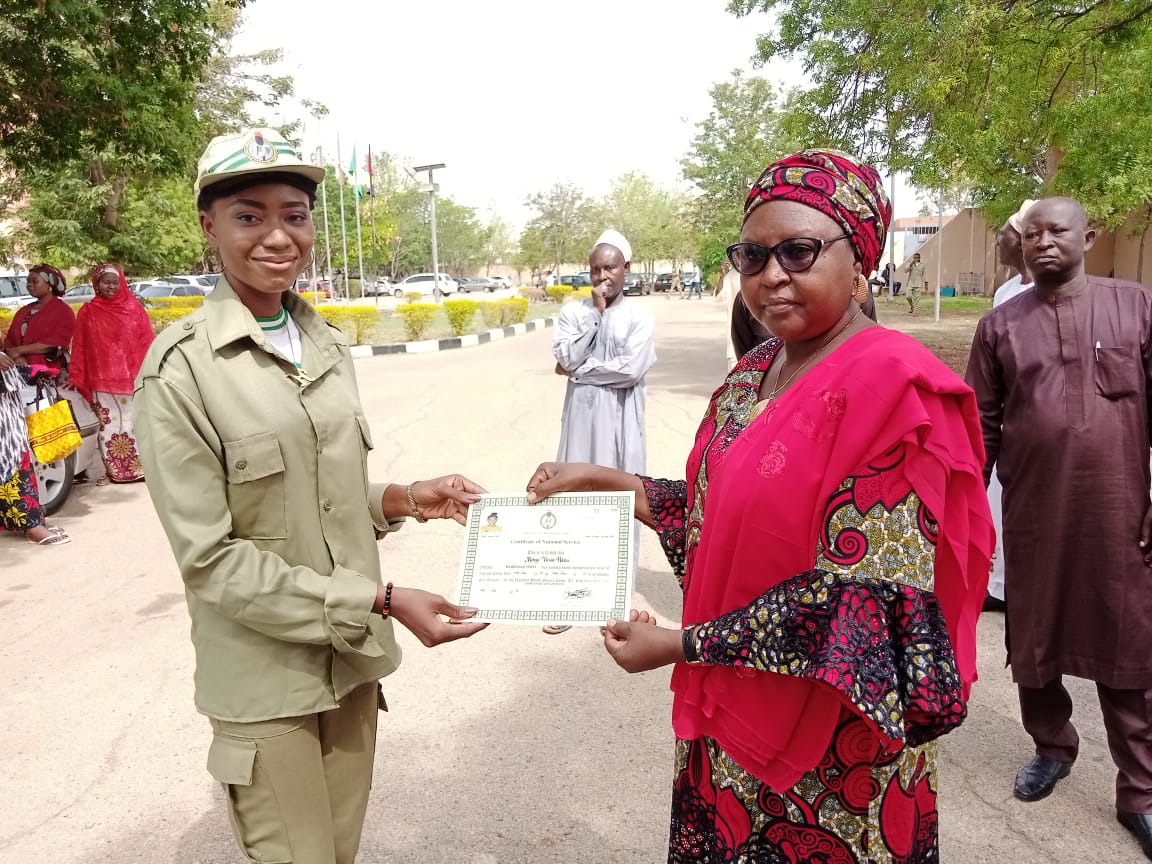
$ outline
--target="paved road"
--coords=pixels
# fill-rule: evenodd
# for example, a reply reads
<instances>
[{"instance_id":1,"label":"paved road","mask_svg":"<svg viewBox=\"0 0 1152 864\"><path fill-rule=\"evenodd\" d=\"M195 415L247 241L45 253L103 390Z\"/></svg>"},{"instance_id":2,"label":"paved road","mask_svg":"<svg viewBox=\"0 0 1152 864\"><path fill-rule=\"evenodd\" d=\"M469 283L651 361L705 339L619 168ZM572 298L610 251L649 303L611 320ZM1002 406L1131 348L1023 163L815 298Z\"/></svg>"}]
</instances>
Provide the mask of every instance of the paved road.
<instances>
[{"instance_id":1,"label":"paved road","mask_svg":"<svg viewBox=\"0 0 1152 864\"><path fill-rule=\"evenodd\" d=\"M36 549L13 537L0 537L0 701L4 718L0 746L0 860L8 864L198 863L237 862L218 790L203 768L209 739L207 724L192 708L191 655L181 584L143 487L79 488L60 517L76 541L57 549ZM667 670L630 677L611 664L594 630L574 630L556 638L512 626L490 629L468 642L427 650L405 637L405 665L384 683L391 712L382 718L376 777L361 861L412 864L578 862L625 864L664 861L671 773L670 697ZM408 480L460 469L495 491L520 490L534 465L553 456L564 386L552 371L547 331L471 349L356 361L376 445L370 461L375 477ZM1050 800L1027 806L1011 799L1012 776L1030 754L1002 659L1002 621L993 616L981 623L981 673L967 725L944 740L940 807L944 864L1069 861L1137 862L1143 859L1111 814L1112 771L1091 687L1076 681L1077 719L1085 744L1073 774ZM649 380L650 472L678 477L706 398L723 374L722 310L715 303L654 296L641 300L657 312L660 359ZM388 578L449 593L456 574L459 530L455 525L410 525L381 545ZM679 593L652 535L643 537L637 604L678 621Z\"/></svg>"}]
</instances>

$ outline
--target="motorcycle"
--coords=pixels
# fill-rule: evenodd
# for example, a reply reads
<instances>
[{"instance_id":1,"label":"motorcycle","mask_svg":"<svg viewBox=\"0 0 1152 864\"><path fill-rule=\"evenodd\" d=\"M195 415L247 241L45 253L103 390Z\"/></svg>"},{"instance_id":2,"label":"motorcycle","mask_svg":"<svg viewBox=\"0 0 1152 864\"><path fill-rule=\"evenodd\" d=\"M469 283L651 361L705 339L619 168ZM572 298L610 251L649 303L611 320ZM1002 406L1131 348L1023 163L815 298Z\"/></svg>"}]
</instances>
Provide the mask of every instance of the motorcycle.
<instances>
[{"instance_id":1,"label":"motorcycle","mask_svg":"<svg viewBox=\"0 0 1152 864\"><path fill-rule=\"evenodd\" d=\"M98 476L103 470L97 436L100 429L99 418L83 396L76 391L60 388L57 374L44 371L32 376L30 383L21 388L20 394L26 415L55 403L62 397L69 400L82 438L82 447L65 458L51 463L41 463L33 451L31 459L33 471L36 477L40 505L45 515L52 515L59 511L70 495L76 480L90 472Z\"/></svg>"}]
</instances>

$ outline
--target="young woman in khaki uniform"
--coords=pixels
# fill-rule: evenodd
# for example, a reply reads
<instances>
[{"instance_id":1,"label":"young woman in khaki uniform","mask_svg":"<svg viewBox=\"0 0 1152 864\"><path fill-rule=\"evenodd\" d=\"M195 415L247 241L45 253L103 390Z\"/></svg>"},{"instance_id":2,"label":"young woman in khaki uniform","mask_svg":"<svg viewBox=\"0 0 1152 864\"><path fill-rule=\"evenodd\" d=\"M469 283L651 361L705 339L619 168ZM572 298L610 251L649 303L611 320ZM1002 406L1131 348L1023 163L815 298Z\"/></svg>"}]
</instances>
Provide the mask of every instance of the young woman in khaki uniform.
<instances>
[{"instance_id":1,"label":"young woman in khaki uniform","mask_svg":"<svg viewBox=\"0 0 1152 864\"><path fill-rule=\"evenodd\" d=\"M393 671L402 659L392 631L395 618L428 646L470 636L486 625L448 622L475 614L425 591L382 583L376 540L412 517L462 519L481 488L457 475L404 485L369 483L365 465L372 438L360 404L354 368L345 338L289 289L308 263L315 238L311 212L324 169L304 163L277 131L260 129L214 139L200 160L196 190L203 233L223 261L224 276L201 308L159 335L142 366L135 395L136 424L149 490L184 579L196 657L196 705L213 725L207 768L225 787L233 831L246 857L253 861L352 864L358 850L372 775L380 679Z\"/></svg>"}]
</instances>

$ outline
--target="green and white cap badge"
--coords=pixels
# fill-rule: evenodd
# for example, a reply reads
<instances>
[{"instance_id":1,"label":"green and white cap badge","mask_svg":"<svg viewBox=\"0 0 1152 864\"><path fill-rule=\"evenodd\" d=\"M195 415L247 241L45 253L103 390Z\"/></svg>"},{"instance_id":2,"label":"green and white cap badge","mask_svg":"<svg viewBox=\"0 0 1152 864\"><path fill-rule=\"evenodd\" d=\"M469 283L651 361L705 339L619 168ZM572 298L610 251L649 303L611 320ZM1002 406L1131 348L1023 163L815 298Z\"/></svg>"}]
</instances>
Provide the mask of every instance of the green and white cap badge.
<instances>
[{"instance_id":1,"label":"green and white cap badge","mask_svg":"<svg viewBox=\"0 0 1152 864\"><path fill-rule=\"evenodd\" d=\"M300 175L320 184L325 178L325 167L304 162L296 150L278 131L268 128L257 128L213 138L199 160L194 191L196 195L213 184L243 175L257 173L287 173Z\"/></svg>"}]
</instances>

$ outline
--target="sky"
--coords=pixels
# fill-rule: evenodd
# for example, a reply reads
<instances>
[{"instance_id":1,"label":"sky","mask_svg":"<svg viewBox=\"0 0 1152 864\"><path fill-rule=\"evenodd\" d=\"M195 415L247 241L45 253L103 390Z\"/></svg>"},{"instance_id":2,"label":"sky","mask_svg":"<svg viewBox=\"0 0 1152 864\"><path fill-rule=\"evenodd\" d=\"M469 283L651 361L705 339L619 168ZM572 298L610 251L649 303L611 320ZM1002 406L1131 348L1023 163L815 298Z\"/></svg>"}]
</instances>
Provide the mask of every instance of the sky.
<instances>
[{"instance_id":1,"label":"sky","mask_svg":"<svg viewBox=\"0 0 1152 864\"><path fill-rule=\"evenodd\" d=\"M478 210L484 219L496 212L518 229L532 216L525 199L560 182L571 182L593 197L607 192L613 179L629 171L642 171L664 186L687 189L678 164L711 106L709 88L738 68L763 76L784 88L804 84L804 72L796 62L756 70L752 61L757 37L770 29L771 19L760 13L741 19L726 11L726 0L586 0L568 4L535 0L387 0L379 4L355 0L256 0L245 8L245 25L234 46L243 52L282 47L285 71L294 77L297 97L320 101L331 111L319 126L312 120L303 132L305 154L322 142L329 162L336 164L337 133L345 166L354 143L362 160L369 144L415 164L446 163L436 175L441 194ZM920 209L909 187L897 181L896 216L915 215ZM298 106L284 105L284 120L306 115Z\"/></svg>"}]
</instances>

